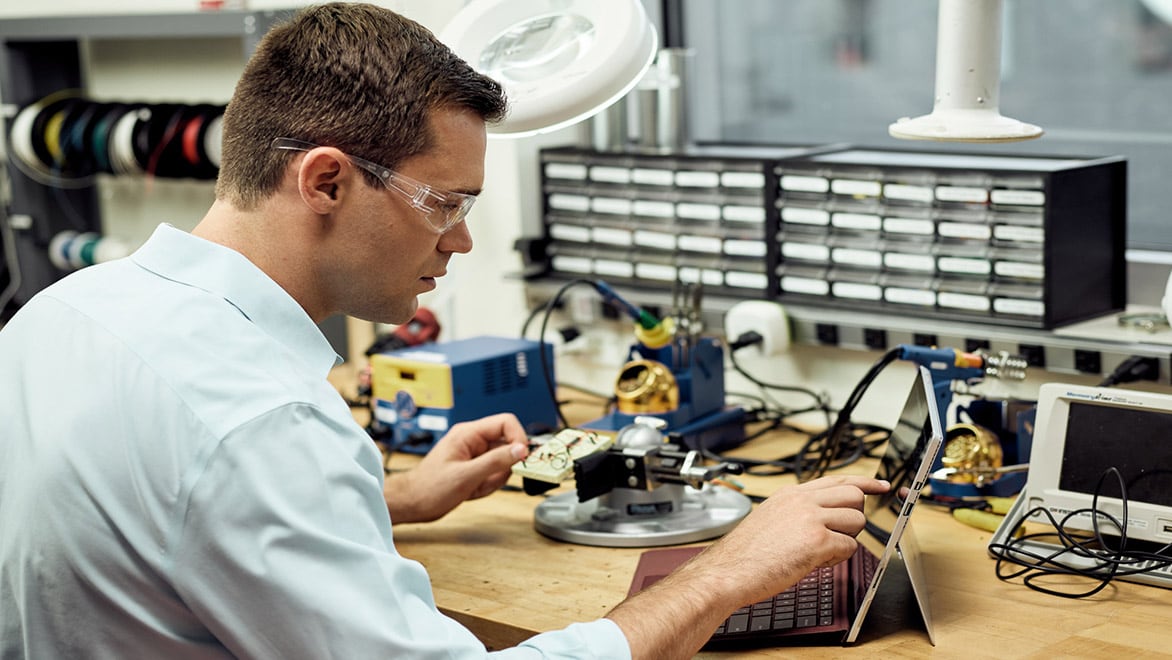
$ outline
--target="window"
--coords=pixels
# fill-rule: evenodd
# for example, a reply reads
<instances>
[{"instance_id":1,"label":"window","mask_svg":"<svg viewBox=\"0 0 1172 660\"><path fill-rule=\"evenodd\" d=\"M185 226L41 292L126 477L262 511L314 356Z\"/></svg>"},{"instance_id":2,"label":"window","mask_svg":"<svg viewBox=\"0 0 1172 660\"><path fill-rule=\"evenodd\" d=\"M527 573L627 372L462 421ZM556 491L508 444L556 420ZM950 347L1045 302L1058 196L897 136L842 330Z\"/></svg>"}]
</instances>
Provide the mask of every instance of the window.
<instances>
[{"instance_id":1,"label":"window","mask_svg":"<svg viewBox=\"0 0 1172 660\"><path fill-rule=\"evenodd\" d=\"M848 143L867 146L998 153L1093 156L1124 155L1128 160L1128 249L1172 251L1172 221L1168 197L1172 158L1172 27L1139 0L1005 0L1000 105L1002 114L1044 127L1046 134L1036 141L987 145L904 141L888 137L887 126L898 118L930 113L935 83L937 0L682 0L684 40L695 52L689 73L689 120L694 141L806 144Z\"/></svg>"}]
</instances>

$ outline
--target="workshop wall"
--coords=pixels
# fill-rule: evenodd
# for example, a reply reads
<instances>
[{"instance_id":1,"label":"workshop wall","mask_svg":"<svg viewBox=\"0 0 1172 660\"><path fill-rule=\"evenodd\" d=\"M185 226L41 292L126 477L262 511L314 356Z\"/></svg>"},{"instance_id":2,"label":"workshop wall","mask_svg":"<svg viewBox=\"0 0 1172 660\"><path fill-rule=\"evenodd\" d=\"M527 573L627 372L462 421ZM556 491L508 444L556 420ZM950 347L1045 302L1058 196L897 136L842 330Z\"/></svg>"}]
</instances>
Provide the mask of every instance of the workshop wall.
<instances>
[{"instance_id":1,"label":"workshop wall","mask_svg":"<svg viewBox=\"0 0 1172 660\"><path fill-rule=\"evenodd\" d=\"M420 303L438 313L447 340L483 334L517 335L526 313L521 282L509 276L521 267L512 245L524 226L540 226L536 152L540 146L573 142L576 138L575 128L541 138L514 142L491 140L487 152L485 191L468 220L476 247L470 255L457 255L438 290L420 298ZM179 39L160 35L159 39L91 40L82 47L87 96L97 99L195 103L227 103L246 58L240 39ZM213 184L205 181L108 177L100 182L99 201L104 233L118 237L133 247L143 243L160 221L185 229L194 228L214 198ZM196 0L119 0L96 3L86 0L47 0L37 3L2 3L0 18L176 13L176 19L211 5L250 10L283 9L311 4L286 0L228 0L218 3ZM406 15L438 33L465 2L461 0L384 0L373 2Z\"/></svg>"}]
</instances>

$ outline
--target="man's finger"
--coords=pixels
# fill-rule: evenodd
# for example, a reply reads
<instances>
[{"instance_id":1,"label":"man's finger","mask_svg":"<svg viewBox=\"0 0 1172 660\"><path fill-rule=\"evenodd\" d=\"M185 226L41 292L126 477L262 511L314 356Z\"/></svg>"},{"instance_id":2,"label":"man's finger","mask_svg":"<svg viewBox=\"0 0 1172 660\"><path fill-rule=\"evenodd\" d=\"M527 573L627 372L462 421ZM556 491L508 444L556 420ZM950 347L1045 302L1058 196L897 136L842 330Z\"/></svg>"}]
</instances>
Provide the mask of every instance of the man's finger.
<instances>
[{"instance_id":1,"label":"man's finger","mask_svg":"<svg viewBox=\"0 0 1172 660\"><path fill-rule=\"evenodd\" d=\"M866 494L879 494L887 492L890 488L889 481L858 475L833 475L802 483L798 487L807 490L826 489L846 485L857 487Z\"/></svg>"}]
</instances>

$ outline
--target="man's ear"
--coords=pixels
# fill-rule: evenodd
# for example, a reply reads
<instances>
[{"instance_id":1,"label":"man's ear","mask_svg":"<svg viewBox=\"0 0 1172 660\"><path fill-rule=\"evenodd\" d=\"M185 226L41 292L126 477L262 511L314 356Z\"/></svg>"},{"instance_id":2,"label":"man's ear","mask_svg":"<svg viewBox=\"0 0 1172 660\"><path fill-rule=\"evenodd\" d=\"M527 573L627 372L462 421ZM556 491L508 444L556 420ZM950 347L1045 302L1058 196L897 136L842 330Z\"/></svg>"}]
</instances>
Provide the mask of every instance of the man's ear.
<instances>
[{"instance_id":1,"label":"man's ear","mask_svg":"<svg viewBox=\"0 0 1172 660\"><path fill-rule=\"evenodd\" d=\"M301 161L297 173L298 190L303 200L311 210L319 214L328 214L335 210L338 203L340 188L346 184L345 176L347 171L344 161L345 157L339 150L328 147L319 147L308 152Z\"/></svg>"}]
</instances>

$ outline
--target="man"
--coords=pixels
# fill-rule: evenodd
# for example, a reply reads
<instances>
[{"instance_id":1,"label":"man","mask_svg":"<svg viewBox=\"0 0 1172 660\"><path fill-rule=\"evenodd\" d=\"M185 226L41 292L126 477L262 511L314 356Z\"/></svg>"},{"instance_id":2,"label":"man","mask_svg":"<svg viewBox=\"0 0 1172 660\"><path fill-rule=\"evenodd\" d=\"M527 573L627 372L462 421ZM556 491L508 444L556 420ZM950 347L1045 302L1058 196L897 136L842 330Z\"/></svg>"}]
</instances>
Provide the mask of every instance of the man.
<instances>
[{"instance_id":1,"label":"man","mask_svg":"<svg viewBox=\"0 0 1172 660\"><path fill-rule=\"evenodd\" d=\"M473 71L418 25L373 5L329 4L310 8L268 34L247 66L225 114L222 166L213 206L191 234L164 225L131 257L77 272L38 294L0 333L0 657L255 658L482 657L486 649L465 629L436 610L425 570L393 548L391 524L438 519L462 501L494 492L526 451L526 436L515 418L507 414L455 426L412 472L383 479L378 453L325 378L338 359L314 324L335 312L395 324L411 318L418 294L433 288L453 255L473 246L463 218L482 185L486 123L501 118L505 104L499 85ZM537 636L501 657L665 658L691 655L732 609L783 590L813 568L849 557L861 528L863 495L886 490L886 483L860 478L832 478L780 491L698 559L598 620Z\"/></svg>"}]
</instances>

